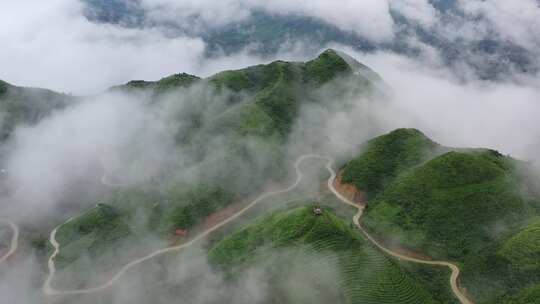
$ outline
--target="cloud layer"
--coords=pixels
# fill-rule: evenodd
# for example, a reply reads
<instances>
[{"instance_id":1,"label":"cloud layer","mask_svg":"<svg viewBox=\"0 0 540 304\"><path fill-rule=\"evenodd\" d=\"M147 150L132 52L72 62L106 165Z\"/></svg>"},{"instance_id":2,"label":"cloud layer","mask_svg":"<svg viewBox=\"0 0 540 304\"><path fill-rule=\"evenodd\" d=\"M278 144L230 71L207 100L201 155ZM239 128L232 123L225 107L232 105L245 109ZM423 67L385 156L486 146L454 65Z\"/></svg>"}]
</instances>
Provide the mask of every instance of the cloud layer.
<instances>
[{"instance_id":1,"label":"cloud layer","mask_svg":"<svg viewBox=\"0 0 540 304\"><path fill-rule=\"evenodd\" d=\"M282 0L272 1L250 0L228 0L217 2L209 0L198 1L194 0L181 1L161 0L142 0L142 6L148 12L151 20L176 23L182 27L193 26L193 21L202 30L210 28L214 28L245 20L256 10L265 11L271 14L277 14L286 15L291 14L308 16L318 18L343 30L357 33L367 38L377 42L390 40L393 36L393 21L389 12L389 5L387 1L371 0L358 1L352 0L340 1L339 3L323 0L315 0L308 3L300 0Z\"/></svg>"}]
</instances>

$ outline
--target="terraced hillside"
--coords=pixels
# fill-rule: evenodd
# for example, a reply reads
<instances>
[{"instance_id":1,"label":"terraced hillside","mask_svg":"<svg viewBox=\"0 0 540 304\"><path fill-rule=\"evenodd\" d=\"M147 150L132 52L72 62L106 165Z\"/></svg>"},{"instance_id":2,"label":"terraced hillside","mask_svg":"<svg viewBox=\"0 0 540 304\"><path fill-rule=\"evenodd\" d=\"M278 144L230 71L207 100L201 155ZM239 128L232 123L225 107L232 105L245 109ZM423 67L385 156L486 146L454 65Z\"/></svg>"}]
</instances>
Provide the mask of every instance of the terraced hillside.
<instances>
[{"instance_id":1,"label":"terraced hillside","mask_svg":"<svg viewBox=\"0 0 540 304\"><path fill-rule=\"evenodd\" d=\"M339 303L438 303L437 294L432 294L420 282L418 276L406 269L394 260L388 258L375 249L347 224L325 209L320 216L313 213L312 206L275 212L240 230L226 237L215 245L209 252L210 260L224 270L234 274L244 267L271 259L276 280L270 279L273 298L280 303L304 303L313 294L318 294L318 290L331 290L331 293L344 295ZM313 281L302 291L306 294L293 293L278 282L288 282L287 276L295 263L306 268L299 273L311 274L303 279ZM325 273L317 273L317 268L324 272L330 267L338 270L337 282L324 282ZM279 253L287 250L295 253L284 260L279 260ZM315 303L328 303L328 298L315 296ZM301 262L316 257L316 262L312 264ZM334 302L340 300L336 298L330 301Z\"/></svg>"},{"instance_id":2,"label":"terraced hillside","mask_svg":"<svg viewBox=\"0 0 540 304\"><path fill-rule=\"evenodd\" d=\"M496 303L500 296L509 295L540 281L540 274L536 265L537 256L535 239L539 235L535 225L530 223L540 212L540 200L525 188L522 171L523 163L492 150L480 149L456 149L409 166L405 166L393 171L395 177L376 195L369 202L362 224L377 237L438 259L457 261L462 264L462 284L479 303ZM404 133L396 138L396 131L382 137L385 141L378 151L391 151L395 145L406 140L408 136ZM345 167L345 171L356 169L351 163L365 163L369 168L373 150L367 149L365 153ZM363 186L362 179L372 179L371 170L357 171L357 185ZM418 150L402 150L405 155L397 153L401 159L418 159Z\"/></svg>"}]
</instances>

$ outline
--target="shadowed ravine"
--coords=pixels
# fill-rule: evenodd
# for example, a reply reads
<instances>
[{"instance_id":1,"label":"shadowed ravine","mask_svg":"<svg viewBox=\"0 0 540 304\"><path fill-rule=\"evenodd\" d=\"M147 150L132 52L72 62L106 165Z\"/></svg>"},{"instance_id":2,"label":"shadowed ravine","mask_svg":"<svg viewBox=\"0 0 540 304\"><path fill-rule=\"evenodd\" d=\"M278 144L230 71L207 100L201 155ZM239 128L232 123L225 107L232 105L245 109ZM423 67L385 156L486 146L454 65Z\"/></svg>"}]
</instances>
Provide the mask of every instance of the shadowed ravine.
<instances>
[{"instance_id":1,"label":"shadowed ravine","mask_svg":"<svg viewBox=\"0 0 540 304\"><path fill-rule=\"evenodd\" d=\"M348 199L336 190L334 186L334 182L336 178L336 173L332 167L334 162L332 158L314 154L307 154L299 157L296 161L294 165L297 177L294 183L284 189L268 192L260 196L242 209L228 218L198 235L184 244L179 245L157 250L148 255L135 260L125 265L107 282L99 286L85 289L69 290L59 290L52 287L51 282L56 271L54 263L54 259L59 252L60 246L55 238L57 230L64 224L72 220L72 217L64 223L55 228L50 235L50 242L54 248L54 252L50 257L48 263L49 273L43 286L43 292L47 295L62 295L87 294L102 291L110 287L117 281L130 269L145 261L157 256L182 249L191 246L198 241L206 237L216 230L236 219L263 200L272 196L292 191L299 185L302 180L303 176L299 166L304 160L311 158L326 160L326 167L330 174L327 184L329 189L340 201L357 209L358 211L353 217L353 222L360 230L366 238L382 251L389 255L399 259L417 263L439 266L449 267L452 272L450 279L451 288L457 299L464 304L473 304L462 292L459 287L458 282L460 271L456 265L447 261L439 261L425 260L412 257L393 251L383 246L366 232L360 224L360 218L363 214L364 206L356 204ZM101 181L108 186L117 187L121 185L105 183L105 175Z\"/></svg>"}]
</instances>

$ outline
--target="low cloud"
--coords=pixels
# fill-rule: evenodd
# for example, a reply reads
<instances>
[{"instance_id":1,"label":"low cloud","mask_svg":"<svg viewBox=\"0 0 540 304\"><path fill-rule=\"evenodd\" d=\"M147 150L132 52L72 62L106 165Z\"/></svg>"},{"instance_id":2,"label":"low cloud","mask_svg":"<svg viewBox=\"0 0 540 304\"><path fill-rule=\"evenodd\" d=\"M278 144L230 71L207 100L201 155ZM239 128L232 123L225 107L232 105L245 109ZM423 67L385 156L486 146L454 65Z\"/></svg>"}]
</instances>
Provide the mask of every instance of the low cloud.
<instances>
[{"instance_id":1,"label":"low cloud","mask_svg":"<svg viewBox=\"0 0 540 304\"><path fill-rule=\"evenodd\" d=\"M36 0L24 0L15 2L3 3L0 12L0 38L3 42L0 52L0 78L20 85L45 87L60 91L82 94L95 93L103 90L108 86L139 78L153 79L180 71L193 71L204 49L204 44L200 39L181 37L168 38L161 32L154 29L127 29L108 25L91 23L82 16L83 8L81 2L66 0L53 0L46 3Z\"/></svg>"},{"instance_id":2,"label":"low cloud","mask_svg":"<svg viewBox=\"0 0 540 304\"><path fill-rule=\"evenodd\" d=\"M3 43L0 49L0 78L15 85L44 87L49 89L77 94L93 94L102 92L109 87L135 79L156 80L171 74L182 72L206 76L224 69L237 68L261 61L257 58L242 52L227 57L223 56L208 60L204 59L205 43L198 37L172 36L157 28L127 28L115 25L92 23L84 17L84 6L82 2L67 0L53 0L46 3L36 0L24 0L22 1L2 3L0 13L0 39Z\"/></svg>"},{"instance_id":3,"label":"low cloud","mask_svg":"<svg viewBox=\"0 0 540 304\"><path fill-rule=\"evenodd\" d=\"M143 0L142 5L151 20L170 22L178 25L183 28L192 29L193 24L200 31L218 27L245 20L252 15L253 11L258 10L265 11L272 14L290 15L288 14L309 16L319 19L335 26L342 30L356 33L375 42L387 41L393 38L393 21L389 12L389 5L387 1L371 0L358 1L348 0L337 3L323 0L310 1L307 6L305 1L295 0L262 1L258 0L228 0L218 2L207 0L198 1Z\"/></svg>"},{"instance_id":4,"label":"low cloud","mask_svg":"<svg viewBox=\"0 0 540 304\"><path fill-rule=\"evenodd\" d=\"M65 201L68 192L87 193L98 192L100 178L104 171L131 177L130 182L137 182L133 178L149 178L166 164L173 146L173 131L171 126L167 125L168 121L144 105L142 100L112 93L95 98L83 100L62 111L58 111L35 126L21 127L17 129L12 138L4 147L5 153L4 164L9 176L7 182L11 187L9 196L11 213L16 214L20 217L42 215L55 209L59 202ZM126 167L132 161L141 165L136 172L122 172L120 168ZM75 205L83 204L84 199L77 197Z\"/></svg>"},{"instance_id":5,"label":"low cloud","mask_svg":"<svg viewBox=\"0 0 540 304\"><path fill-rule=\"evenodd\" d=\"M540 86L538 86L538 76L534 75L527 77L509 75L507 81L488 81L470 78L466 81L456 77L455 73L438 61L438 55L427 58L420 57L416 59L392 53L381 52L367 54L348 49L347 52L377 72L389 86L390 98L381 99L365 98L356 99L353 103L353 107L345 111L327 112L313 120L325 123L326 132L319 133L331 139L329 147L353 147L372 136L401 127L415 127L425 132L435 140L447 146L466 147L485 147L499 150L503 153L527 160L537 160L540 152L540 124L537 119L540 115ZM303 113L312 119L318 116L306 113L317 111L313 106L307 106ZM318 128L322 124L315 123Z\"/></svg>"},{"instance_id":6,"label":"low cloud","mask_svg":"<svg viewBox=\"0 0 540 304\"><path fill-rule=\"evenodd\" d=\"M491 29L486 35L498 35L504 40L508 40L528 49L536 49L537 51L540 44L540 39L537 31L540 26L540 5L538 1L534 0L507 1L501 0L484 1L476 0L459 0L460 8L468 15L477 21L479 25Z\"/></svg>"},{"instance_id":7,"label":"low cloud","mask_svg":"<svg viewBox=\"0 0 540 304\"><path fill-rule=\"evenodd\" d=\"M424 27L430 27L439 22L440 14L431 4L429 0L402 0L400 1L390 1L389 3L391 9L398 12L403 16L410 20L414 21Z\"/></svg>"}]
</instances>

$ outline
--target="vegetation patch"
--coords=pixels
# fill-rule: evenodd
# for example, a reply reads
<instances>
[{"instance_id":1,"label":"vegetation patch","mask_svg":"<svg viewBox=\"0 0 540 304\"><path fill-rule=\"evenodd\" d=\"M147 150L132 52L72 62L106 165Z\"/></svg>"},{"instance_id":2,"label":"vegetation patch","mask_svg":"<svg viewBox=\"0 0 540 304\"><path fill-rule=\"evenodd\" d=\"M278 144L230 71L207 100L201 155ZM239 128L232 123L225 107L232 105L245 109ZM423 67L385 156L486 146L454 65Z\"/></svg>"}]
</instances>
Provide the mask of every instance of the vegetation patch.
<instances>
[{"instance_id":1,"label":"vegetation patch","mask_svg":"<svg viewBox=\"0 0 540 304\"><path fill-rule=\"evenodd\" d=\"M344 166L342 177L344 183L354 183L357 188L367 192L369 198L373 198L378 194L402 171L418 165L435 153L440 146L428 138L421 132L415 129L398 129L387 134L375 138L367 142L362 148L362 153L356 158L350 161Z\"/></svg>"},{"instance_id":2,"label":"vegetation patch","mask_svg":"<svg viewBox=\"0 0 540 304\"><path fill-rule=\"evenodd\" d=\"M540 270L540 219L536 219L534 222L505 242L499 252L499 254L507 259L516 267L524 269Z\"/></svg>"}]
</instances>

